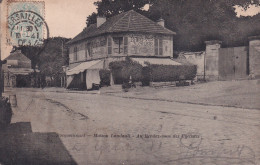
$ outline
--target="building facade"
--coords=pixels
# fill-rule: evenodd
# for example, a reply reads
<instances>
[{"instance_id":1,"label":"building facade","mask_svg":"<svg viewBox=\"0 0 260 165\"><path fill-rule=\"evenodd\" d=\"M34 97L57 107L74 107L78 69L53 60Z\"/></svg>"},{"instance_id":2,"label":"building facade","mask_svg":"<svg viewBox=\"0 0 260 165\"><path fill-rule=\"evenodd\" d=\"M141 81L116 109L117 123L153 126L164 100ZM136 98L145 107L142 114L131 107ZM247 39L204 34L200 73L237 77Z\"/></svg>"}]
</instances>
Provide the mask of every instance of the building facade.
<instances>
[{"instance_id":1,"label":"building facade","mask_svg":"<svg viewBox=\"0 0 260 165\"><path fill-rule=\"evenodd\" d=\"M160 62L160 58L172 60L170 59L173 54L173 38L176 33L164 27L164 20L160 19L158 22L154 22L142 15L132 10L107 19L103 17L97 17L97 23L83 29L83 31L67 43L69 48L69 66L67 72L67 87L69 87L75 77L78 77L77 83L84 85L88 81L87 89L91 88L91 83L98 83L98 70L103 69L108 69L108 66L111 61L119 60L123 60L127 57L134 57L138 62L138 58L155 59L157 64L164 64ZM90 77L96 81L92 82L88 80L88 72L92 75Z\"/></svg>"},{"instance_id":2,"label":"building facade","mask_svg":"<svg viewBox=\"0 0 260 165\"><path fill-rule=\"evenodd\" d=\"M31 66L31 60L24 55L22 53L20 50L17 50L13 52L4 60L6 60L6 64L3 65L4 79L4 87L31 87L36 85L38 80L37 79L39 71L38 69L32 69Z\"/></svg>"}]
</instances>

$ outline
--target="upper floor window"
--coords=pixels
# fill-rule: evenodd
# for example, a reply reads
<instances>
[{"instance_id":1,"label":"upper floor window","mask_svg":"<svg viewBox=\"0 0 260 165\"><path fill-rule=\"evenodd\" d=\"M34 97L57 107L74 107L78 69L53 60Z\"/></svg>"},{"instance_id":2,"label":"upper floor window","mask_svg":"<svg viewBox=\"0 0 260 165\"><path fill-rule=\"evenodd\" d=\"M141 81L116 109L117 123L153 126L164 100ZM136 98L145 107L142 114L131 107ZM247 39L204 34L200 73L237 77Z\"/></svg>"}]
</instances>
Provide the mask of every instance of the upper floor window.
<instances>
[{"instance_id":1,"label":"upper floor window","mask_svg":"<svg viewBox=\"0 0 260 165\"><path fill-rule=\"evenodd\" d=\"M155 55L163 55L163 44L162 39L159 39L155 38L154 45L155 51Z\"/></svg>"},{"instance_id":2,"label":"upper floor window","mask_svg":"<svg viewBox=\"0 0 260 165\"><path fill-rule=\"evenodd\" d=\"M123 54L123 37L113 37L114 45L114 49L113 49L115 53L121 54L122 52Z\"/></svg>"},{"instance_id":3,"label":"upper floor window","mask_svg":"<svg viewBox=\"0 0 260 165\"><path fill-rule=\"evenodd\" d=\"M128 37L124 37L124 54L127 54L128 52Z\"/></svg>"},{"instance_id":4,"label":"upper floor window","mask_svg":"<svg viewBox=\"0 0 260 165\"><path fill-rule=\"evenodd\" d=\"M112 41L111 37L108 37L108 53L109 55L112 54Z\"/></svg>"},{"instance_id":5,"label":"upper floor window","mask_svg":"<svg viewBox=\"0 0 260 165\"><path fill-rule=\"evenodd\" d=\"M88 55L89 56L92 57L91 44L92 43L86 43L85 46L85 57L86 59Z\"/></svg>"},{"instance_id":6,"label":"upper floor window","mask_svg":"<svg viewBox=\"0 0 260 165\"><path fill-rule=\"evenodd\" d=\"M74 61L77 61L78 60L77 55L77 51L78 53L77 47L74 47Z\"/></svg>"}]
</instances>

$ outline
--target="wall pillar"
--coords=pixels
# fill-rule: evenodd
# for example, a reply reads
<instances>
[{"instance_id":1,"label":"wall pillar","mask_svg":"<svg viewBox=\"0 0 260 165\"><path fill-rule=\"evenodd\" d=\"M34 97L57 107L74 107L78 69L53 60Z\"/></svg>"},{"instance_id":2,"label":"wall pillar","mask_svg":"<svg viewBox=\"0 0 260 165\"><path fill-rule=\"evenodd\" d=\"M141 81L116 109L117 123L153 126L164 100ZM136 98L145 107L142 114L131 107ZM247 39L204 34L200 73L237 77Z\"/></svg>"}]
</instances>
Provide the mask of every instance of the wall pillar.
<instances>
[{"instance_id":1,"label":"wall pillar","mask_svg":"<svg viewBox=\"0 0 260 165\"><path fill-rule=\"evenodd\" d=\"M204 68L205 80L211 81L214 80L218 80L219 76L218 66L219 62L219 49L221 48L221 44L222 42L217 40L214 40L210 41L205 41L206 46L205 57L205 64Z\"/></svg>"},{"instance_id":2,"label":"wall pillar","mask_svg":"<svg viewBox=\"0 0 260 165\"><path fill-rule=\"evenodd\" d=\"M251 36L253 37L249 37L249 74L251 78L260 78L260 36Z\"/></svg>"}]
</instances>

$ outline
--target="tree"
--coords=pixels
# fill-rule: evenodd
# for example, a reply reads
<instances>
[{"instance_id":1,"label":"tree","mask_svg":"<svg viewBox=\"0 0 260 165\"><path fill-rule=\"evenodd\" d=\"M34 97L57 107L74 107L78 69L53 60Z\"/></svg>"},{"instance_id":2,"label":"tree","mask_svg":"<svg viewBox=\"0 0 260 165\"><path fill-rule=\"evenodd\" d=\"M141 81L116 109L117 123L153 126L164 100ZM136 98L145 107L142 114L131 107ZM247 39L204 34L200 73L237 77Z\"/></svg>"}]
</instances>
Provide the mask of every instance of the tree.
<instances>
[{"instance_id":1,"label":"tree","mask_svg":"<svg viewBox=\"0 0 260 165\"><path fill-rule=\"evenodd\" d=\"M205 46L204 41L209 40L215 40L217 39L223 41L223 46L238 46L243 45L247 42L247 38L250 33L255 35L259 34L259 26L260 28L259 16L238 18L236 16L234 5L243 6L241 7L247 8L250 4L259 5L259 1L235 0L189 0L156 0L151 6L149 10L150 18L158 19L158 17L162 17L166 23L166 27L172 30L177 32L177 34L174 38L174 46L175 50L190 50L188 51L204 50ZM251 23L255 23L254 27Z\"/></svg>"},{"instance_id":2,"label":"tree","mask_svg":"<svg viewBox=\"0 0 260 165\"><path fill-rule=\"evenodd\" d=\"M146 11L142 10L143 7L147 4L153 3L151 2L155 0L100 0L102 1L98 1L94 2L94 4L97 8L98 13L93 13L89 16L88 16L86 21L88 26L91 24L96 23L96 18L99 14L99 16L104 16L108 18L116 15L133 9L134 10L142 14L145 14L146 16Z\"/></svg>"},{"instance_id":3,"label":"tree","mask_svg":"<svg viewBox=\"0 0 260 165\"><path fill-rule=\"evenodd\" d=\"M247 37L250 35L256 35L260 34L260 23L259 14L252 17L242 17L240 18L236 17L235 6L240 6L246 9L251 5L255 5L259 6L259 0L102 0L94 3L97 7L98 12L88 17L88 24L95 23L97 15L102 15L109 17L116 15L122 12L127 11L132 9L146 16L155 21L162 17L165 21L165 26L171 30L177 32L177 34L174 38L174 50L187 50L191 51L204 50L205 46L204 41L209 40L215 40L217 39L223 41L223 46L239 46L247 43ZM148 3L150 7L148 11L144 11L143 8Z\"/></svg>"},{"instance_id":4,"label":"tree","mask_svg":"<svg viewBox=\"0 0 260 165\"><path fill-rule=\"evenodd\" d=\"M23 46L17 49L21 49L24 54L32 61L32 68L35 69L37 64L39 67L40 73L45 76L49 76L52 80L59 82L60 78L63 73L62 65L63 66L68 65L69 63L69 58L68 49L66 46L66 42L70 41L68 40L70 39L59 37L55 37L53 38L49 38L45 40L43 45L40 47Z\"/></svg>"}]
</instances>

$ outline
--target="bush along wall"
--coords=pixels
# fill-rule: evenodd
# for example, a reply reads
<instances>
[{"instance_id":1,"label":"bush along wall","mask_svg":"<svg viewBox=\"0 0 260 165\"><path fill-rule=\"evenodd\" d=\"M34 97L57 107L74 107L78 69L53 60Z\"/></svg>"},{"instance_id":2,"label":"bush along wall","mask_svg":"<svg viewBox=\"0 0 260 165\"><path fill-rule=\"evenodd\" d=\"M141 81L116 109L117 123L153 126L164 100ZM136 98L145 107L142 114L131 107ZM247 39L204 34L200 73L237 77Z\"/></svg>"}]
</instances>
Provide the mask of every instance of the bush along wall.
<instances>
[{"instance_id":1,"label":"bush along wall","mask_svg":"<svg viewBox=\"0 0 260 165\"><path fill-rule=\"evenodd\" d=\"M142 65L136 62L131 60L130 58L126 58L126 60L124 61L115 61L110 63L109 66L110 69L112 73L114 79L114 83L117 84L122 84L125 82L129 82L130 76L131 76L133 82L141 81L142 79Z\"/></svg>"},{"instance_id":2,"label":"bush along wall","mask_svg":"<svg viewBox=\"0 0 260 165\"><path fill-rule=\"evenodd\" d=\"M157 65L151 64L153 65L149 65L149 67L151 78L150 80L153 82L166 82L173 81L188 80L192 80L196 77L197 71L197 66L195 65Z\"/></svg>"},{"instance_id":3,"label":"bush along wall","mask_svg":"<svg viewBox=\"0 0 260 165\"><path fill-rule=\"evenodd\" d=\"M104 70L100 70L99 73L101 81L100 84L102 86L109 86L110 84L110 76L111 72L108 70L102 69Z\"/></svg>"},{"instance_id":4,"label":"bush along wall","mask_svg":"<svg viewBox=\"0 0 260 165\"><path fill-rule=\"evenodd\" d=\"M0 97L0 129L3 129L4 128L11 123L12 111L10 103L9 103L7 98L2 97L1 99Z\"/></svg>"},{"instance_id":5,"label":"bush along wall","mask_svg":"<svg viewBox=\"0 0 260 165\"><path fill-rule=\"evenodd\" d=\"M189 80L193 80L196 76L197 70L197 66L195 65L161 65L151 64L147 63L147 66L143 67L137 62L135 62L128 58L126 61L120 61L112 62L108 65L111 70L112 74L113 75L115 84L122 84L130 81L129 80L130 74L133 82L139 82L141 81L144 86L148 86L151 82L167 82L174 81Z\"/></svg>"}]
</instances>

